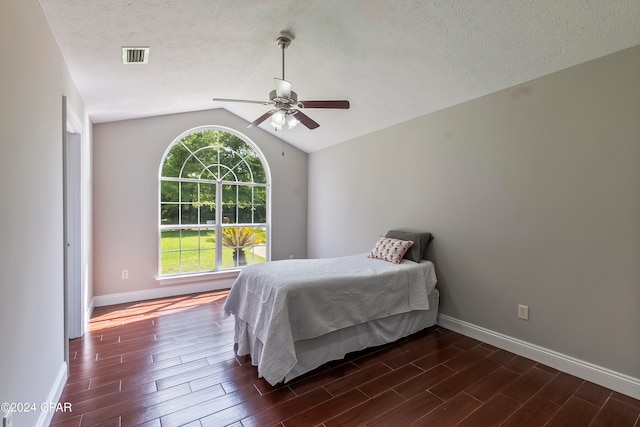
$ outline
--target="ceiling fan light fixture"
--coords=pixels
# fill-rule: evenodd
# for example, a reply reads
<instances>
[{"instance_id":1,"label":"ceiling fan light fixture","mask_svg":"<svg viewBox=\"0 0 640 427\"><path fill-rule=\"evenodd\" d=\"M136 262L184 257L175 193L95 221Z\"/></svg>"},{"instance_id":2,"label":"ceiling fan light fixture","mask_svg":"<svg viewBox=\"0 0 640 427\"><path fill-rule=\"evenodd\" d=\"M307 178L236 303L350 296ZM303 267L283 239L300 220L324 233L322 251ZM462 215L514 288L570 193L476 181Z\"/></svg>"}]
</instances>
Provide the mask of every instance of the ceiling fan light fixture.
<instances>
[{"instance_id":1,"label":"ceiling fan light fixture","mask_svg":"<svg viewBox=\"0 0 640 427\"><path fill-rule=\"evenodd\" d=\"M289 113L286 118L287 124L289 129L291 129L298 125L300 122L294 115L293 113Z\"/></svg>"},{"instance_id":2,"label":"ceiling fan light fixture","mask_svg":"<svg viewBox=\"0 0 640 427\"><path fill-rule=\"evenodd\" d=\"M276 131L284 128L291 129L298 125L300 122L295 116L296 111L291 111L279 110L271 115L270 124Z\"/></svg>"},{"instance_id":3,"label":"ceiling fan light fixture","mask_svg":"<svg viewBox=\"0 0 640 427\"><path fill-rule=\"evenodd\" d=\"M271 117L270 124L277 130L282 128L287 122L286 116L284 112L282 111L278 111L271 115Z\"/></svg>"}]
</instances>

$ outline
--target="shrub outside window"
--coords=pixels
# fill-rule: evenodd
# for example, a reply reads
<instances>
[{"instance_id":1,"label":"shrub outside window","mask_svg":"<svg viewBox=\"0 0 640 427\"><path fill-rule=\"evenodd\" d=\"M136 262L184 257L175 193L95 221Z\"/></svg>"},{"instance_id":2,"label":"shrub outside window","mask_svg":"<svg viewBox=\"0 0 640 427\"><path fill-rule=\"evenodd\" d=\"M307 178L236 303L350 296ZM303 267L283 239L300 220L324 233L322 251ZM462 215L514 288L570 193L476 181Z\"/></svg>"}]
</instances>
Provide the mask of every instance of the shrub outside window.
<instances>
[{"instance_id":1,"label":"shrub outside window","mask_svg":"<svg viewBox=\"0 0 640 427\"><path fill-rule=\"evenodd\" d=\"M199 273L240 268L247 265L265 262L269 256L269 181L268 170L260 152L242 137L228 130L219 128L200 128L181 135L167 150L160 167L159 188L159 275L164 276Z\"/></svg>"}]
</instances>

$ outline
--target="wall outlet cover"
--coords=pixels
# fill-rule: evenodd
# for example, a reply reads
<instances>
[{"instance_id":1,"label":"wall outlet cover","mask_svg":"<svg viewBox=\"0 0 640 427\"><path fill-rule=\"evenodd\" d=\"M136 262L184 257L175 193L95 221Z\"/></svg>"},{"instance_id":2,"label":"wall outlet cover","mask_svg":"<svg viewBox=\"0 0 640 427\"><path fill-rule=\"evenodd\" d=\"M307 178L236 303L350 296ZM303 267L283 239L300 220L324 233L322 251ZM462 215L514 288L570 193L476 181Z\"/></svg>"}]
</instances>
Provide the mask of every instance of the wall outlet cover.
<instances>
[{"instance_id":1,"label":"wall outlet cover","mask_svg":"<svg viewBox=\"0 0 640 427\"><path fill-rule=\"evenodd\" d=\"M518 307L518 317L521 319L525 320L529 320L529 307L524 305L519 304Z\"/></svg>"}]
</instances>

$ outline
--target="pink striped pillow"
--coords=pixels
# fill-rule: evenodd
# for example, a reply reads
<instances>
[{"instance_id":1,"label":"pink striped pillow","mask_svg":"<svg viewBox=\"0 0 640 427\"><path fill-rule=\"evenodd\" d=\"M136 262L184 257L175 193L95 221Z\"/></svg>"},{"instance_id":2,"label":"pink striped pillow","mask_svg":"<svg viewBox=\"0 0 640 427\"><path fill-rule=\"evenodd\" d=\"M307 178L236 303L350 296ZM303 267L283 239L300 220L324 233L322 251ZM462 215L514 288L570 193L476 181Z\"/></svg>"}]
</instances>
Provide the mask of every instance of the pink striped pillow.
<instances>
[{"instance_id":1,"label":"pink striped pillow","mask_svg":"<svg viewBox=\"0 0 640 427\"><path fill-rule=\"evenodd\" d=\"M404 255L413 244L413 241L406 241L392 238L380 237L368 256L370 258L378 259L398 264L400 263Z\"/></svg>"}]
</instances>

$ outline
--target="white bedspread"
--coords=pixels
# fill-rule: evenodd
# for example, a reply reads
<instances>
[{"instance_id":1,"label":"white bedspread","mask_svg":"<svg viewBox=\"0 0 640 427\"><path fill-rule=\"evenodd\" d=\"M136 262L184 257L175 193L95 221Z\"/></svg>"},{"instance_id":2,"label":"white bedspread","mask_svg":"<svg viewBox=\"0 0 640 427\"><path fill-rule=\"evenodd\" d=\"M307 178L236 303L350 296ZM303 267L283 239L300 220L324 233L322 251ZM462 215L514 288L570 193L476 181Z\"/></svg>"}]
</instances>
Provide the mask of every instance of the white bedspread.
<instances>
[{"instance_id":1,"label":"white bedspread","mask_svg":"<svg viewBox=\"0 0 640 427\"><path fill-rule=\"evenodd\" d=\"M245 267L232 286L224 307L225 315L236 315L236 321L246 322L249 332L259 339L263 346L260 360L254 362L258 367L258 374L272 384L280 383L297 362L294 346L296 340L312 338L349 326L413 310L429 310L428 295L436 285L436 278L433 264L429 261L416 262L404 260L399 264L368 258L366 253L339 258L277 261ZM239 355L249 354L249 349L238 347ZM236 343L241 340L236 335Z\"/></svg>"}]
</instances>

